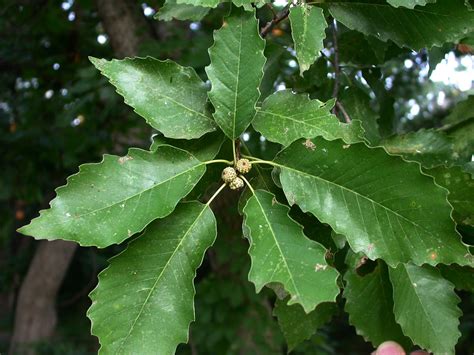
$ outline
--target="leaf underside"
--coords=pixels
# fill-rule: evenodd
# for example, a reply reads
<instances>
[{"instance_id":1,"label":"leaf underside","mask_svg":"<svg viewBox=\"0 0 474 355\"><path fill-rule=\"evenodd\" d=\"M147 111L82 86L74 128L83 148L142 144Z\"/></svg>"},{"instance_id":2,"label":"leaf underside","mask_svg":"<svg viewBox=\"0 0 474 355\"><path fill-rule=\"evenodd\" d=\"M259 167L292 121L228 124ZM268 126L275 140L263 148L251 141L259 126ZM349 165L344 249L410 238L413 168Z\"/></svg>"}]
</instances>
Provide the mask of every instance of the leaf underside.
<instances>
[{"instance_id":1,"label":"leaf underside","mask_svg":"<svg viewBox=\"0 0 474 355\"><path fill-rule=\"evenodd\" d=\"M164 219L153 222L140 237L131 243L125 251L111 259L110 266L99 275L99 284L91 294L92 305L87 313L92 322L92 333L99 338L101 345L100 354L174 354L178 344L187 342L189 323L194 320L194 300L195 291L193 282L197 269L201 264L206 250L213 244L217 234L215 218L209 206L196 202L179 204L174 213Z\"/></svg>"}]
</instances>

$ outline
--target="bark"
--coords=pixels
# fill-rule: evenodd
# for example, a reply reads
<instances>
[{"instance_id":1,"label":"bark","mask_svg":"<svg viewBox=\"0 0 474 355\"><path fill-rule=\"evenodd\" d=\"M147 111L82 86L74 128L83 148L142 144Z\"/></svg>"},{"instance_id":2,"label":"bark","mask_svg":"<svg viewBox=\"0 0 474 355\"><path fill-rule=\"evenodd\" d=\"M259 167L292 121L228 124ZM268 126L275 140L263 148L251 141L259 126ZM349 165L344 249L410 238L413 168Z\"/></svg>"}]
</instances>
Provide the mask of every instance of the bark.
<instances>
[{"instance_id":1,"label":"bark","mask_svg":"<svg viewBox=\"0 0 474 355\"><path fill-rule=\"evenodd\" d=\"M22 283L17 301L13 334L10 347L9 354L35 354L32 343L43 341L51 337L54 333L57 321L57 316L55 307L57 295L77 246L75 243L58 240L53 242L41 241L36 251L26 276ZM96 0L98 12L105 30L108 35L115 57L134 56L138 54L139 43L150 37L150 29L141 11L139 4L131 0Z\"/></svg>"},{"instance_id":2,"label":"bark","mask_svg":"<svg viewBox=\"0 0 474 355\"><path fill-rule=\"evenodd\" d=\"M140 8L135 1L121 0L96 0L99 15L105 30L109 37L111 45L115 56L119 58L136 56L139 50L139 46L141 42L150 37L148 30L148 25L145 18L140 12Z\"/></svg>"},{"instance_id":3,"label":"bark","mask_svg":"<svg viewBox=\"0 0 474 355\"><path fill-rule=\"evenodd\" d=\"M52 336L57 322L57 317L55 308L56 298L58 292L72 258L77 247L76 243L58 240L56 241L41 241L30 265L29 269L20 289L16 308L14 330L10 348L10 354L33 354L36 352L31 347L34 343L48 338Z\"/></svg>"}]
</instances>

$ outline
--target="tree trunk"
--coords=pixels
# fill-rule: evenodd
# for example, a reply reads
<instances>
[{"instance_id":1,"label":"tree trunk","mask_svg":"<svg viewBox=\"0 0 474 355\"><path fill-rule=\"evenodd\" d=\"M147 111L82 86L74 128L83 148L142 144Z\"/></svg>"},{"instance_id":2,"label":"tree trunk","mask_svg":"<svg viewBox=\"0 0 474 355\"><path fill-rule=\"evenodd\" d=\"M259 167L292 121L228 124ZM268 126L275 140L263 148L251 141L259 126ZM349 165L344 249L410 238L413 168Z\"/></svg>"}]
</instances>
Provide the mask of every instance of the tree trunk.
<instances>
[{"instance_id":1,"label":"tree trunk","mask_svg":"<svg viewBox=\"0 0 474 355\"><path fill-rule=\"evenodd\" d=\"M59 240L55 241L41 241L32 261L27 274L20 289L16 309L14 330L10 348L10 354L33 354L36 352L30 347L34 343L48 338L53 335L57 320L55 306L57 294L77 246L75 243Z\"/></svg>"},{"instance_id":2,"label":"tree trunk","mask_svg":"<svg viewBox=\"0 0 474 355\"><path fill-rule=\"evenodd\" d=\"M140 43L144 40L150 37L147 23L136 2L125 0L97 0L96 3L101 20L105 30L109 37L112 48L115 56L119 58L137 56Z\"/></svg>"},{"instance_id":3,"label":"tree trunk","mask_svg":"<svg viewBox=\"0 0 474 355\"><path fill-rule=\"evenodd\" d=\"M48 338L53 335L57 321L57 317L55 307L57 294L75 251L77 247L75 243L58 240L51 242L44 241L40 242L29 268L28 272L21 286L16 307L14 329L9 352L11 354L36 354L31 344ZM96 5L105 30L109 37L112 48L116 57L134 56L138 54L139 45L144 39L151 38L146 20L140 12L140 7L136 2L128 0L97 0Z\"/></svg>"}]
</instances>

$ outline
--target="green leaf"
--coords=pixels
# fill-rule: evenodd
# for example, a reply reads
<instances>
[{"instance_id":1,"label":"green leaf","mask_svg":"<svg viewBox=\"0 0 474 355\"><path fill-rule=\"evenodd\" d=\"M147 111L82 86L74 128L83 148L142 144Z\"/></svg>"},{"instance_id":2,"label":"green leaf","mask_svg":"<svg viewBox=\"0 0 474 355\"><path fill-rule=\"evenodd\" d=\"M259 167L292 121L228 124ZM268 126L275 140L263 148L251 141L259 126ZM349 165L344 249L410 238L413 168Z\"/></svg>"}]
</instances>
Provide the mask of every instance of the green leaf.
<instances>
[{"instance_id":1,"label":"green leaf","mask_svg":"<svg viewBox=\"0 0 474 355\"><path fill-rule=\"evenodd\" d=\"M453 167L449 168L442 166L440 166L433 169L425 169L424 172L434 177L437 184L445 188L449 191L448 200L454 208L453 216L457 223L474 226L474 181L471 175L463 170L461 167Z\"/></svg>"},{"instance_id":2,"label":"green leaf","mask_svg":"<svg viewBox=\"0 0 474 355\"><path fill-rule=\"evenodd\" d=\"M287 199L291 205L296 203L305 212L310 212L322 222L327 223L338 233L345 235L352 249L356 252L363 251L372 261L380 257L390 265L411 261L417 264L458 263L463 266L472 262L466 245L462 243L450 216L452 208L447 202L447 191L435 185L432 178L421 174L419 165L415 163L408 163L397 157L390 156L381 148L369 148L363 144L346 145L340 141L328 141L318 138L311 140L300 140L283 150L275 159L274 164L281 169L280 180Z\"/></svg>"},{"instance_id":3,"label":"green leaf","mask_svg":"<svg viewBox=\"0 0 474 355\"><path fill-rule=\"evenodd\" d=\"M199 21L206 16L210 9L206 7L196 6L191 5L187 4L177 4L177 0L166 0L163 6L159 10L159 12L153 17L160 20L169 21L174 19L181 20Z\"/></svg>"},{"instance_id":4,"label":"green leaf","mask_svg":"<svg viewBox=\"0 0 474 355\"><path fill-rule=\"evenodd\" d=\"M303 308L299 305L287 306L287 300L284 300L277 299L273 313L277 317L279 325L282 331L288 345L288 351L290 352L298 345L304 341L310 339L313 334L323 325L329 321L337 311L337 307L335 303L326 302L318 305L315 310L308 314L306 314Z\"/></svg>"},{"instance_id":5,"label":"green leaf","mask_svg":"<svg viewBox=\"0 0 474 355\"><path fill-rule=\"evenodd\" d=\"M404 333L412 339L414 343L431 352L442 354L454 354L454 348L461 334L458 329L460 317L462 313L457 306L460 300L455 293L453 285L442 277L437 269L427 266L421 267L410 264L400 264L397 268L388 270L393 287L394 305L394 312L396 320L400 325Z\"/></svg>"},{"instance_id":6,"label":"green leaf","mask_svg":"<svg viewBox=\"0 0 474 355\"><path fill-rule=\"evenodd\" d=\"M253 11L253 5L258 8L262 7L266 2L266 0L232 0L232 2L235 6L239 7L243 7L246 11Z\"/></svg>"},{"instance_id":7,"label":"green leaf","mask_svg":"<svg viewBox=\"0 0 474 355\"><path fill-rule=\"evenodd\" d=\"M433 130L422 130L408 133L404 135L399 135L393 136L385 140L381 143L389 153L402 156L406 160L420 162L424 167L429 168L440 165L451 165L459 159L459 155L454 151L454 147L451 139L442 132Z\"/></svg>"},{"instance_id":8,"label":"green leaf","mask_svg":"<svg viewBox=\"0 0 474 355\"><path fill-rule=\"evenodd\" d=\"M141 236L130 244L126 250L111 260L110 266L99 275L99 284L91 294L92 305L87 313L92 323L92 333L98 337L101 344L100 353L105 354L174 354L178 344L188 342L188 326L194 319L194 300L195 291L193 281L196 275L196 270L201 264L206 250L213 244L217 234L215 218L209 206L196 202L180 204L172 215L151 224Z\"/></svg>"},{"instance_id":9,"label":"green leaf","mask_svg":"<svg viewBox=\"0 0 474 355\"><path fill-rule=\"evenodd\" d=\"M275 84L280 73L281 69L280 63L284 55L288 53L283 47L276 44L272 42L268 42L265 48L264 55L268 58L265 64L264 69L264 75L261 82L260 87L261 96L259 97L260 101L263 100L275 91Z\"/></svg>"},{"instance_id":10,"label":"green leaf","mask_svg":"<svg viewBox=\"0 0 474 355\"><path fill-rule=\"evenodd\" d=\"M327 26L323 10L322 8L314 7L310 7L305 4L292 7L290 9L289 17L294 45L299 65L301 76L312 65L319 56L319 52L324 48L323 40L326 38L325 30Z\"/></svg>"},{"instance_id":11,"label":"green leaf","mask_svg":"<svg viewBox=\"0 0 474 355\"><path fill-rule=\"evenodd\" d=\"M396 341L407 348L411 343L404 335L399 324L396 323L393 312L393 306L392 287L389 279L387 267L384 263L379 261L374 271L364 276L360 276L353 270L347 271L344 277L346 284L344 291L344 297L346 300L345 309L349 316L349 322L356 328L357 333L369 341L376 347L385 341L390 340Z\"/></svg>"},{"instance_id":12,"label":"green leaf","mask_svg":"<svg viewBox=\"0 0 474 355\"><path fill-rule=\"evenodd\" d=\"M414 9L400 8L395 8L381 0L345 0L328 3L330 13L340 22L350 29L357 30L367 35L372 35L384 41L391 40L401 47L408 47L415 50L419 50L425 47L440 46L447 42L455 42L474 30L474 13L467 11L462 0L439 0L434 4L429 4L424 7L418 7Z\"/></svg>"},{"instance_id":13,"label":"green leaf","mask_svg":"<svg viewBox=\"0 0 474 355\"><path fill-rule=\"evenodd\" d=\"M221 0L176 0L177 4L184 4L201 7L215 8L216 7L221 3Z\"/></svg>"},{"instance_id":14,"label":"green leaf","mask_svg":"<svg viewBox=\"0 0 474 355\"><path fill-rule=\"evenodd\" d=\"M460 266L455 264L451 265L443 265L441 264L436 267L440 270L442 276L453 284L457 290L462 290L474 293L474 268L466 266Z\"/></svg>"},{"instance_id":15,"label":"green leaf","mask_svg":"<svg viewBox=\"0 0 474 355\"><path fill-rule=\"evenodd\" d=\"M204 162L214 159L219 152L226 137L220 132L213 132L205 135L199 139L189 140L179 140L171 139L161 136L157 136L153 137L153 142L150 148L151 151L155 151L159 146L166 145L170 145L179 148L188 152L198 159Z\"/></svg>"},{"instance_id":16,"label":"green leaf","mask_svg":"<svg viewBox=\"0 0 474 355\"><path fill-rule=\"evenodd\" d=\"M359 121L354 121L350 124L341 123L330 111L334 104L334 100L323 103L318 100L311 100L307 94L294 94L289 90L282 90L271 95L263 102L262 106L258 111L252 124L254 128L265 136L268 140L279 143L286 146L300 138L312 138L318 136L322 136L329 140L341 138L348 143L353 143L362 141L363 131Z\"/></svg>"},{"instance_id":17,"label":"green leaf","mask_svg":"<svg viewBox=\"0 0 474 355\"><path fill-rule=\"evenodd\" d=\"M341 101L352 120L356 120L361 121L364 132L364 136L371 146L377 145L381 138L377 121L378 116L372 109L370 105L370 98L362 90L352 87L343 92L341 96Z\"/></svg>"},{"instance_id":18,"label":"green leaf","mask_svg":"<svg viewBox=\"0 0 474 355\"><path fill-rule=\"evenodd\" d=\"M123 96L126 103L134 108L135 112L144 118L154 128L163 133L166 137L187 139L198 138L208 132L214 131L216 127L206 108L206 100L207 90L205 85L192 68L183 67L171 61L160 61L150 57L107 61L90 57L91 61L109 80L116 88L118 93Z\"/></svg>"},{"instance_id":19,"label":"green leaf","mask_svg":"<svg viewBox=\"0 0 474 355\"><path fill-rule=\"evenodd\" d=\"M395 7L404 7L412 9L416 6L424 6L429 3L434 3L437 1L435 0L387 0L389 4L390 4Z\"/></svg>"},{"instance_id":20,"label":"green leaf","mask_svg":"<svg viewBox=\"0 0 474 355\"><path fill-rule=\"evenodd\" d=\"M57 197L50 203L51 209L40 211L40 216L32 221L29 225L22 227L19 232L40 239L61 239L74 241L84 246L106 247L112 244L117 244L143 229L148 224L156 218L161 218L171 213L179 201L190 192L205 172L205 165L187 152L170 146L162 146L154 153L136 149L130 149L128 155L121 157L105 155L103 161L97 164L85 164L80 167L79 173L68 177L67 185L57 189Z\"/></svg>"},{"instance_id":21,"label":"green leaf","mask_svg":"<svg viewBox=\"0 0 474 355\"><path fill-rule=\"evenodd\" d=\"M357 67L371 65L378 65L384 63L385 55L388 46L387 42L383 42L372 36L365 36L361 33L356 31L349 31L338 34L338 41L339 61L343 63Z\"/></svg>"},{"instance_id":22,"label":"green leaf","mask_svg":"<svg viewBox=\"0 0 474 355\"><path fill-rule=\"evenodd\" d=\"M265 42L259 35L257 21L255 17L255 11L247 12L240 8L235 10L220 29L214 33L215 44L209 49L211 64L205 68L212 86L209 97L215 109L214 116L217 123L229 138L234 139L240 136L252 121L256 110L255 106L260 95L259 87L263 74L263 68L266 60L263 54Z\"/></svg>"},{"instance_id":23,"label":"green leaf","mask_svg":"<svg viewBox=\"0 0 474 355\"><path fill-rule=\"evenodd\" d=\"M442 122L446 125L443 129L448 129L453 126L465 122L474 116L474 95L470 95L467 99L460 102L455 106L451 112Z\"/></svg>"},{"instance_id":24,"label":"green leaf","mask_svg":"<svg viewBox=\"0 0 474 355\"><path fill-rule=\"evenodd\" d=\"M336 270L328 266L325 259L326 250L322 245L309 239L303 234L302 227L287 215L290 208L277 202L275 195L263 190L256 190L254 195L248 201L244 209L244 229L250 242L249 254L252 260L252 264L249 274L249 280L254 283L258 293L266 285L270 283L281 283L291 296L288 305L299 303L308 314L320 303L334 301L339 291L336 281L338 274Z\"/></svg>"}]
</instances>

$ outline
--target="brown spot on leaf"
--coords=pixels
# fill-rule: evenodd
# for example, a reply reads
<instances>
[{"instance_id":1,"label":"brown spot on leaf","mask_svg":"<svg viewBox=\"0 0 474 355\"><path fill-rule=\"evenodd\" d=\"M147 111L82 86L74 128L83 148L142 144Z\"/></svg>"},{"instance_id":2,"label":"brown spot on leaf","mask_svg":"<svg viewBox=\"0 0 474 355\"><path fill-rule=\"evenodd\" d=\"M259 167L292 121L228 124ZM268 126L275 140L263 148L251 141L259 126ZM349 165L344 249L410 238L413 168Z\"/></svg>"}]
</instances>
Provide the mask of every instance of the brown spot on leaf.
<instances>
[{"instance_id":1,"label":"brown spot on leaf","mask_svg":"<svg viewBox=\"0 0 474 355\"><path fill-rule=\"evenodd\" d=\"M119 163L122 164L123 164L129 160L133 160L134 159L130 156L126 155L127 156L120 157L118 160Z\"/></svg>"},{"instance_id":2,"label":"brown spot on leaf","mask_svg":"<svg viewBox=\"0 0 474 355\"><path fill-rule=\"evenodd\" d=\"M315 266L315 270L316 272L322 270L324 271L325 269L326 271L327 265L323 265L318 263Z\"/></svg>"},{"instance_id":3,"label":"brown spot on leaf","mask_svg":"<svg viewBox=\"0 0 474 355\"><path fill-rule=\"evenodd\" d=\"M306 148L312 151L314 151L316 149L316 145L309 139L307 139L303 144Z\"/></svg>"}]
</instances>

